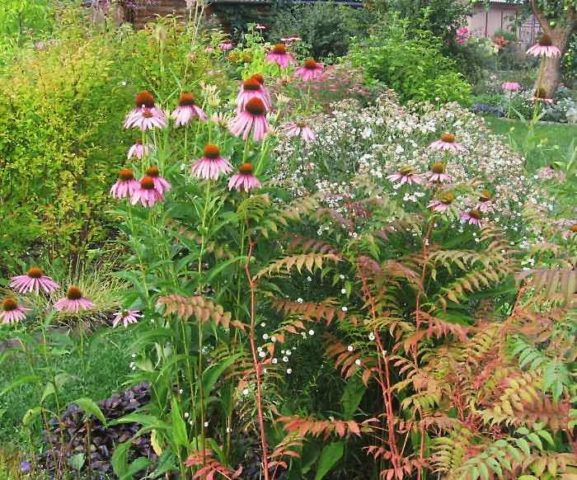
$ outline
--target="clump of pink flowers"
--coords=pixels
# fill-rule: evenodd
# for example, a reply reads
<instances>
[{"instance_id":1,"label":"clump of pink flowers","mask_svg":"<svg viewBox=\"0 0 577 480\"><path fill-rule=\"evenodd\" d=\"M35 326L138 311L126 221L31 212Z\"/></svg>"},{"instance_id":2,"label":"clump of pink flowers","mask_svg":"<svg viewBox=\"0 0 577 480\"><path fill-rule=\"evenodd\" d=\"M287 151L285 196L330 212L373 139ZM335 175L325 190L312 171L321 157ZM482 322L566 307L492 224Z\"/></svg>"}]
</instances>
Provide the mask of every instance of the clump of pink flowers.
<instances>
[{"instance_id":1,"label":"clump of pink flowers","mask_svg":"<svg viewBox=\"0 0 577 480\"><path fill-rule=\"evenodd\" d=\"M10 281L9 286L19 293L29 293L33 292L37 294L42 290L45 293L50 293L56 290L61 286L50 277L45 275L42 269L38 267L31 267L26 274L12 277Z\"/></svg>"},{"instance_id":2,"label":"clump of pink flowers","mask_svg":"<svg viewBox=\"0 0 577 480\"><path fill-rule=\"evenodd\" d=\"M119 173L117 182L111 187L110 193L112 197L118 199L131 197L135 191L139 186L139 182L135 178L132 170L128 168L122 168Z\"/></svg>"},{"instance_id":3,"label":"clump of pink flowers","mask_svg":"<svg viewBox=\"0 0 577 480\"><path fill-rule=\"evenodd\" d=\"M141 313L137 310L122 310L115 315L112 326L115 327L121 324L123 324L125 328L130 324L138 323L138 319L142 317Z\"/></svg>"},{"instance_id":4,"label":"clump of pink flowers","mask_svg":"<svg viewBox=\"0 0 577 480\"><path fill-rule=\"evenodd\" d=\"M438 198L431 201L428 206L432 211L439 213L444 213L449 210L455 199L455 195L450 191L441 193Z\"/></svg>"},{"instance_id":5,"label":"clump of pink flowers","mask_svg":"<svg viewBox=\"0 0 577 480\"><path fill-rule=\"evenodd\" d=\"M455 39L456 43L460 45L464 45L470 37L471 35L469 29L466 27L461 27L457 29Z\"/></svg>"},{"instance_id":6,"label":"clump of pink flowers","mask_svg":"<svg viewBox=\"0 0 577 480\"><path fill-rule=\"evenodd\" d=\"M504 91L511 92L517 92L521 89L521 85L517 82L508 82L510 81L502 83L502 86L501 86Z\"/></svg>"},{"instance_id":7,"label":"clump of pink flowers","mask_svg":"<svg viewBox=\"0 0 577 480\"><path fill-rule=\"evenodd\" d=\"M414 168L410 166L403 166L395 173L387 176L388 180L399 185L403 185L405 184L410 185L415 184L419 184L423 183L423 179L420 175L416 173Z\"/></svg>"},{"instance_id":8,"label":"clump of pink flowers","mask_svg":"<svg viewBox=\"0 0 577 480\"><path fill-rule=\"evenodd\" d=\"M526 53L533 56L538 57L547 57L552 58L561 56L561 52L559 48L553 45L551 37L547 34L543 34L537 43L528 49Z\"/></svg>"},{"instance_id":9,"label":"clump of pink flowers","mask_svg":"<svg viewBox=\"0 0 577 480\"><path fill-rule=\"evenodd\" d=\"M171 185L165 178L160 175L160 172L157 166L149 166L146 171L145 176L152 178L154 184L154 188L162 195L171 189Z\"/></svg>"},{"instance_id":10,"label":"clump of pink flowers","mask_svg":"<svg viewBox=\"0 0 577 480\"><path fill-rule=\"evenodd\" d=\"M229 173L232 171L232 167L229 161L221 156L220 148L216 145L212 144L207 144L204 149L203 157L199 159L192 165L191 174L197 178L207 180L217 180L221 175Z\"/></svg>"},{"instance_id":11,"label":"clump of pink flowers","mask_svg":"<svg viewBox=\"0 0 577 480\"><path fill-rule=\"evenodd\" d=\"M270 97L266 89L256 76L253 76L243 81L237 98L237 112L244 110L247 104L251 99L256 98L260 99L268 111L271 108Z\"/></svg>"},{"instance_id":12,"label":"clump of pink flowers","mask_svg":"<svg viewBox=\"0 0 577 480\"><path fill-rule=\"evenodd\" d=\"M252 130L254 141L259 141L263 139L269 130L269 125L266 117L267 111L265 104L260 98L251 98L247 102L243 111L239 112L235 118L231 121L229 129L232 134L236 136L242 136L243 140L247 140Z\"/></svg>"},{"instance_id":13,"label":"clump of pink flowers","mask_svg":"<svg viewBox=\"0 0 577 480\"><path fill-rule=\"evenodd\" d=\"M18 304L17 300L12 297L8 297L3 300L1 305L0 312L0 320L2 324L9 324L19 322L25 319L27 313L30 309L24 307Z\"/></svg>"},{"instance_id":14,"label":"clump of pink flowers","mask_svg":"<svg viewBox=\"0 0 577 480\"><path fill-rule=\"evenodd\" d=\"M435 141L430 144L430 148L433 150L446 151L454 153L463 152L465 149L465 147L459 143L456 142L456 136L451 133L443 133L439 140Z\"/></svg>"},{"instance_id":15,"label":"clump of pink flowers","mask_svg":"<svg viewBox=\"0 0 577 480\"><path fill-rule=\"evenodd\" d=\"M171 116L175 121L175 126L182 126L186 125L195 118L197 118L201 121L206 121L207 117L204 111L196 105L195 96L189 92L184 92L180 95L178 107L172 112Z\"/></svg>"},{"instance_id":16,"label":"clump of pink flowers","mask_svg":"<svg viewBox=\"0 0 577 480\"><path fill-rule=\"evenodd\" d=\"M249 191L260 187L261 185L260 181L254 175L254 171L253 167L251 163L244 163L240 165L238 173L232 176L229 181L228 186L229 190L235 189L235 190L239 191L250 192Z\"/></svg>"},{"instance_id":17,"label":"clump of pink flowers","mask_svg":"<svg viewBox=\"0 0 577 480\"><path fill-rule=\"evenodd\" d=\"M154 97L149 91L142 91L135 96L135 107L126 117L124 123L124 128L138 128L143 131L155 128L164 128L167 124L166 116L162 109L156 107Z\"/></svg>"},{"instance_id":18,"label":"clump of pink flowers","mask_svg":"<svg viewBox=\"0 0 577 480\"><path fill-rule=\"evenodd\" d=\"M132 205L140 204L145 207L152 207L158 202L163 200L163 194L158 191L155 187L155 183L153 178L149 176L144 176L139 181L139 186L133 193L130 200Z\"/></svg>"},{"instance_id":19,"label":"clump of pink flowers","mask_svg":"<svg viewBox=\"0 0 577 480\"><path fill-rule=\"evenodd\" d=\"M80 288L76 286L70 286L65 297L59 300L54 304L54 308L60 312L77 313L84 310L88 310L94 308L95 304L90 300L84 296Z\"/></svg>"},{"instance_id":20,"label":"clump of pink flowers","mask_svg":"<svg viewBox=\"0 0 577 480\"><path fill-rule=\"evenodd\" d=\"M295 74L298 77L302 80L307 82L317 80L321 78L323 74L324 70L324 66L311 58L310 58L304 61L304 65L296 69Z\"/></svg>"},{"instance_id":21,"label":"clump of pink flowers","mask_svg":"<svg viewBox=\"0 0 577 480\"><path fill-rule=\"evenodd\" d=\"M480 227L482 226L482 220L483 216L479 209L472 209L462 213L460 217L461 222Z\"/></svg>"},{"instance_id":22,"label":"clump of pink flowers","mask_svg":"<svg viewBox=\"0 0 577 480\"><path fill-rule=\"evenodd\" d=\"M292 54L288 52L285 43L279 43L274 45L270 51L266 56L266 60L271 63L275 63L282 68L286 68L290 65L294 63L294 58Z\"/></svg>"}]
</instances>

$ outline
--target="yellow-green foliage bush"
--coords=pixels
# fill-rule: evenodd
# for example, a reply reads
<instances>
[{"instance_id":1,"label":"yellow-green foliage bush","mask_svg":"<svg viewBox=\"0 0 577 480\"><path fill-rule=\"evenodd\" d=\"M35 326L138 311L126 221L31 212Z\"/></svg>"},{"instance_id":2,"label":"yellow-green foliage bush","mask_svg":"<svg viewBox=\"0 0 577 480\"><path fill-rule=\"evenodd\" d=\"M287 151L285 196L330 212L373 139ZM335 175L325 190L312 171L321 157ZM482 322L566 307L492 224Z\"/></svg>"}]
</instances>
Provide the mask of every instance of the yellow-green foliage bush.
<instances>
[{"instance_id":1,"label":"yellow-green foliage bush","mask_svg":"<svg viewBox=\"0 0 577 480\"><path fill-rule=\"evenodd\" d=\"M160 23L147 30L135 33L128 26L117 29L90 26L82 17L80 11L69 11L62 20L61 30L45 49L23 52L19 61L6 69L0 80L0 215L2 222L0 234L0 273L18 259L33 257L81 259L87 250L99 246L110 232L107 227L108 191L129 146L140 133L122 131L122 119L132 104L134 92L147 88L163 99L183 88L195 89L202 74L211 69L215 71L203 46L192 42L192 32L173 22Z\"/></svg>"}]
</instances>

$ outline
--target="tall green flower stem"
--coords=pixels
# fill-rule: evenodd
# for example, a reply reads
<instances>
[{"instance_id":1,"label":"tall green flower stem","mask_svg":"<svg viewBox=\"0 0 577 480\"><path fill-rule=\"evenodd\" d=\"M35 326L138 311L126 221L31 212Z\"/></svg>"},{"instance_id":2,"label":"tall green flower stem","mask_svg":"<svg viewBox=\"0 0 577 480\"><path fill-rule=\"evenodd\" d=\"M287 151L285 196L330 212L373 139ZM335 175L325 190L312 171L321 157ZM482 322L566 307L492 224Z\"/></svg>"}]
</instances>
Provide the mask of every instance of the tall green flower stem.
<instances>
[{"instance_id":1,"label":"tall green flower stem","mask_svg":"<svg viewBox=\"0 0 577 480\"><path fill-rule=\"evenodd\" d=\"M268 445L264 420L264 413L262 401L262 365L259 361L255 337L256 339L256 281L250 271L250 263L253 256L255 243L250 237L250 232L247 239L248 247L247 259L245 265L245 272L249 287L250 293L250 306L249 313L250 317L249 330L249 341L255 374L256 388L256 396L257 416L261 443L263 475L263 480L270 480L268 457ZM248 227L246 231L251 231Z\"/></svg>"}]
</instances>

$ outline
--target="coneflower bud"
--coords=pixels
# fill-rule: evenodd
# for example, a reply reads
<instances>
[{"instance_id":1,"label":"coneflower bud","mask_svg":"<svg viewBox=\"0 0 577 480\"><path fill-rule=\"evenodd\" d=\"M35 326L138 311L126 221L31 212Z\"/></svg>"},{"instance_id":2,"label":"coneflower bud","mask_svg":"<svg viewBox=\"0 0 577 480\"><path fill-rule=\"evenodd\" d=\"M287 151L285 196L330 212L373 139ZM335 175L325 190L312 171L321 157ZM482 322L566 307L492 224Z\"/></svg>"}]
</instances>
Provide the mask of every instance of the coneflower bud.
<instances>
[{"instance_id":1,"label":"coneflower bud","mask_svg":"<svg viewBox=\"0 0 577 480\"><path fill-rule=\"evenodd\" d=\"M158 167L156 166L151 166L147 168L146 173L145 171L146 176L154 178L157 177L159 177L160 173Z\"/></svg>"},{"instance_id":2,"label":"coneflower bud","mask_svg":"<svg viewBox=\"0 0 577 480\"><path fill-rule=\"evenodd\" d=\"M155 101L154 97L150 92L145 90L138 93L135 98L135 104L138 109L143 106L147 108L153 108L155 105Z\"/></svg>"},{"instance_id":3,"label":"coneflower bud","mask_svg":"<svg viewBox=\"0 0 577 480\"><path fill-rule=\"evenodd\" d=\"M82 292L79 287L74 286L70 286L68 290L66 295L69 300L78 300L82 298L83 296Z\"/></svg>"}]
</instances>

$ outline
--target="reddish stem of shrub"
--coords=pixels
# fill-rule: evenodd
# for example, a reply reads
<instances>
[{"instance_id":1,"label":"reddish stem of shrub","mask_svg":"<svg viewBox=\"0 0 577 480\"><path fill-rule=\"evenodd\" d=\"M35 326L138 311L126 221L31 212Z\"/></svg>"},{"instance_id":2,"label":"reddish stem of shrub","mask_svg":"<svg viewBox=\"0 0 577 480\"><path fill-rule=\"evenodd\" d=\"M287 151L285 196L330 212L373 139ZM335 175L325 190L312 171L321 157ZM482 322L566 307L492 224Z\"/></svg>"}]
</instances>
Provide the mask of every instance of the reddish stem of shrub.
<instances>
[{"instance_id":1,"label":"reddish stem of shrub","mask_svg":"<svg viewBox=\"0 0 577 480\"><path fill-rule=\"evenodd\" d=\"M250 292L250 321L249 340L256 379L256 395L257 413L262 453L263 476L264 480L270 480L269 474L268 453L268 444L266 435L262 402L261 367L258 357L255 338L255 328L256 324L255 305L256 283L250 272L249 265L253 253L254 243L249 237L249 245L247 257L247 261L245 265L245 271L249 286Z\"/></svg>"}]
</instances>

